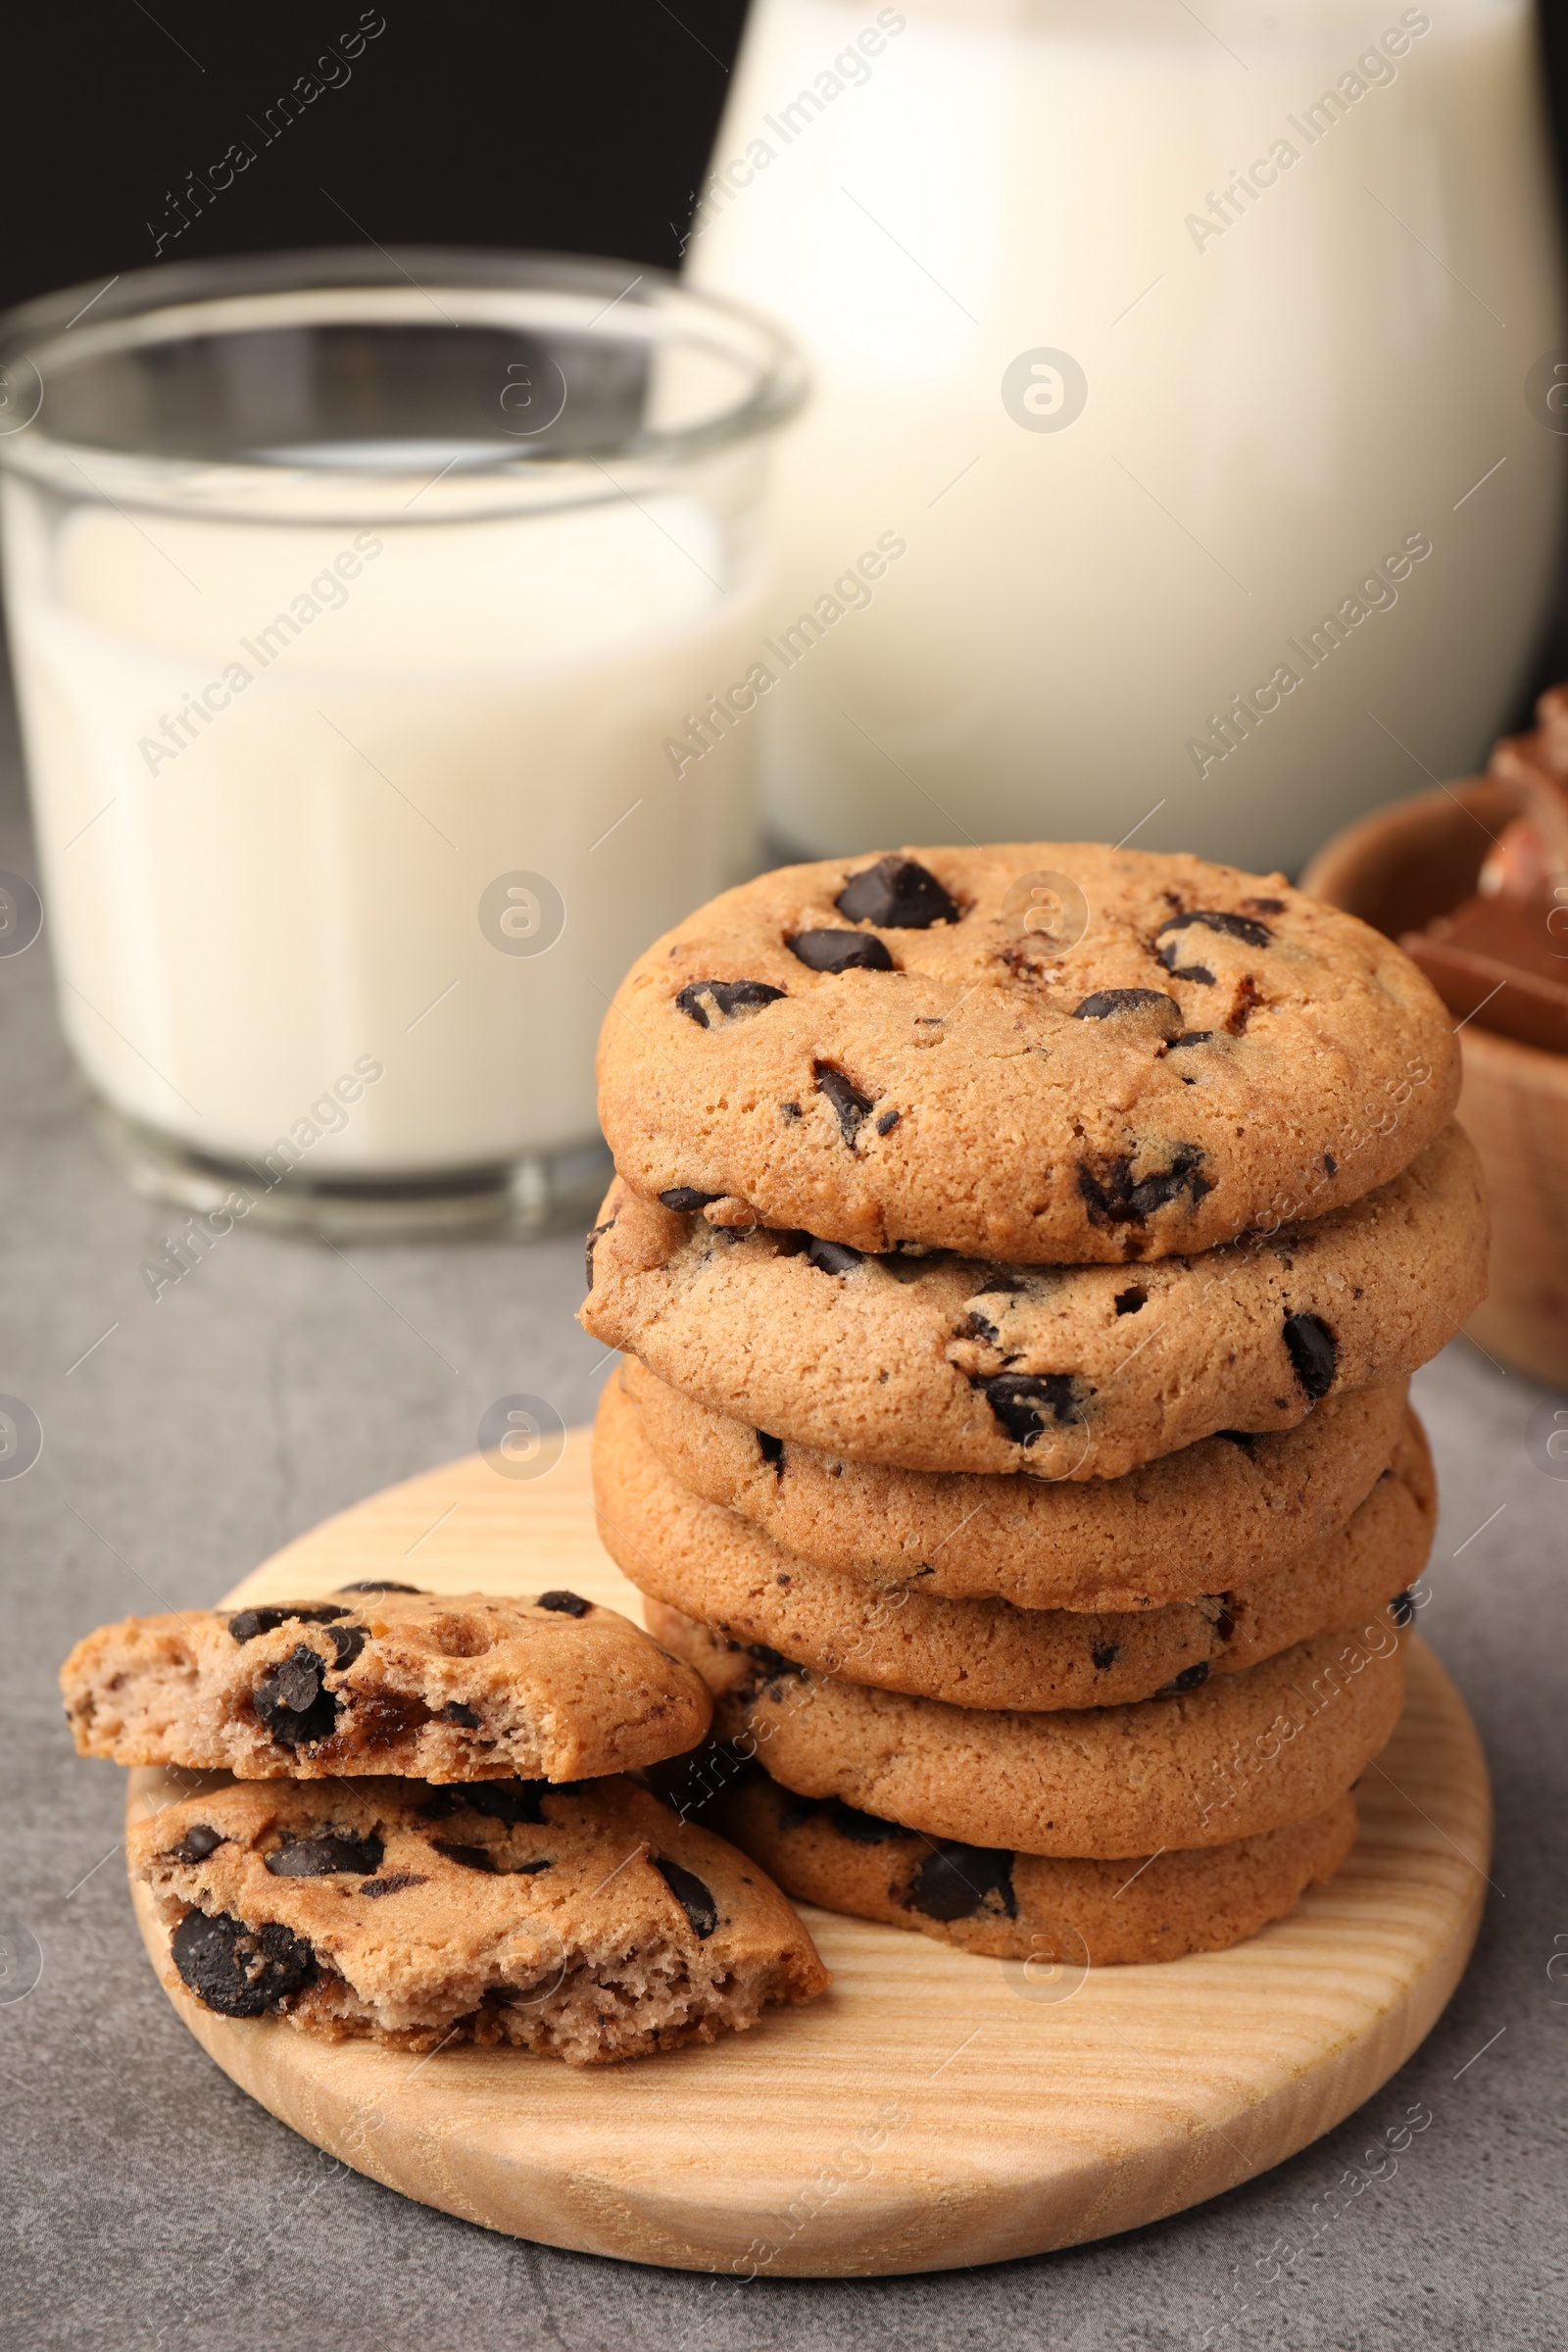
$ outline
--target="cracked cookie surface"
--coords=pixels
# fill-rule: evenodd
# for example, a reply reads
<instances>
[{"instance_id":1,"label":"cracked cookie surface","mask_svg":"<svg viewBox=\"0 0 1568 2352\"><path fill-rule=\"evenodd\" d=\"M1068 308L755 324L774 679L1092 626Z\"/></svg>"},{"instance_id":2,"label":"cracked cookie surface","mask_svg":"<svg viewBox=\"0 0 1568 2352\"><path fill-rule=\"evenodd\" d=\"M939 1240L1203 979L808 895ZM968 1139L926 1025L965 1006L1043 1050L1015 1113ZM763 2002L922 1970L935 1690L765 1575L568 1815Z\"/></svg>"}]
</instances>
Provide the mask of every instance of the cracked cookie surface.
<instances>
[{"instance_id":1,"label":"cracked cookie surface","mask_svg":"<svg viewBox=\"0 0 1568 2352\"><path fill-rule=\"evenodd\" d=\"M531 1600L480 1594L426 1594L380 1585L313 1601L127 1619L96 1630L75 1646L61 1671L61 1686L77 1752L128 1765L171 1765L229 1770L244 1780L402 1773L436 1782L525 1776L564 1782L637 1768L688 1748L707 1729L708 1699L698 1679L620 1614L561 1591Z\"/></svg>"},{"instance_id":2,"label":"cracked cookie surface","mask_svg":"<svg viewBox=\"0 0 1568 2352\"><path fill-rule=\"evenodd\" d=\"M1267 1220L1322 1215L1385 1183L1441 1130L1458 1099L1458 1050L1443 1004L1401 950L1355 918L1312 901L1283 881L1199 860L1080 843L911 850L775 869L707 904L641 956L616 993L599 1044L599 1112L619 1171L647 1199L670 1197L721 1223L761 1222L880 1252L906 1242L1019 1262L1147 1260L1206 1250Z\"/></svg>"},{"instance_id":3,"label":"cracked cookie surface","mask_svg":"<svg viewBox=\"0 0 1568 2352\"><path fill-rule=\"evenodd\" d=\"M754 1863L628 1780L613 1776L570 1789L519 1779L452 1789L400 1779L226 1785L162 1808L128 1833L130 1875L150 1887L171 1939L171 1975L207 2007L229 2019L278 2018L324 2039L360 2036L416 2051L459 2039L546 2051L579 2065L654 2053L755 2025L766 2004L812 1999L828 1982L808 1936L786 1899Z\"/></svg>"},{"instance_id":4,"label":"cracked cookie surface","mask_svg":"<svg viewBox=\"0 0 1568 2352\"><path fill-rule=\"evenodd\" d=\"M987 1263L949 1254L870 1256L798 1233L715 1227L700 1213L647 1201L616 1178L591 1240L591 1291L579 1319L604 1344L631 1351L677 1390L766 1434L860 1460L920 1471L1013 1473L1052 1479L1114 1478L1223 1429L1257 1434L1298 1427L1325 1396L1412 1372L1451 1338L1484 1293L1488 1232L1480 1166L1463 1131L1451 1124L1398 1176L1349 1206L1189 1258L1168 1258L1137 1268Z\"/></svg>"}]
</instances>

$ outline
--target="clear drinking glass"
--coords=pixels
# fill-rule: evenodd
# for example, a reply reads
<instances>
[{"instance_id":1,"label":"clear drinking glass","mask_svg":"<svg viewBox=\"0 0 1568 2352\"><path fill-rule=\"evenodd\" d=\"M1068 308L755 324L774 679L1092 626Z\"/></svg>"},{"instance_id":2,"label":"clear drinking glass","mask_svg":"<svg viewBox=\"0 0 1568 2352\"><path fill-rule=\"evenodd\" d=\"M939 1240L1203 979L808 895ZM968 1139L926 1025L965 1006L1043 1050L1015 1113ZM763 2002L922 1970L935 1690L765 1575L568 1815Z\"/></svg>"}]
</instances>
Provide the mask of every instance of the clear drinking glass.
<instances>
[{"instance_id":1,"label":"clear drinking glass","mask_svg":"<svg viewBox=\"0 0 1568 2352\"><path fill-rule=\"evenodd\" d=\"M760 318L633 266L528 255L354 250L166 268L27 306L0 323L0 453L10 630L63 1026L99 1130L132 1182L158 1197L341 1235L534 1226L590 1201L607 1166L594 1113L593 1045L608 997L634 955L695 903L752 870L753 694L730 692L757 658L765 557L760 509L771 434L800 405L804 379L789 343Z\"/></svg>"}]
</instances>

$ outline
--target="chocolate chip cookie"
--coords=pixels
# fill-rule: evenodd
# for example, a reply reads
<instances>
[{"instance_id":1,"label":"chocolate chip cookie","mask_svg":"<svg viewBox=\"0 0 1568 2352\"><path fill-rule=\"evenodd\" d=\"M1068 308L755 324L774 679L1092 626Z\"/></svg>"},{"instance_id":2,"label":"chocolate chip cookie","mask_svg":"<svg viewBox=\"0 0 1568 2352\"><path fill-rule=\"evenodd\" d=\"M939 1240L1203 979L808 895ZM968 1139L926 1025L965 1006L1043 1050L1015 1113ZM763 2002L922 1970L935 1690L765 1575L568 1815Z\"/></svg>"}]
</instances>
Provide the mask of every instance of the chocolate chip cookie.
<instances>
[{"instance_id":1,"label":"chocolate chip cookie","mask_svg":"<svg viewBox=\"0 0 1568 2352\"><path fill-rule=\"evenodd\" d=\"M633 1769L690 1747L706 1731L710 1704L700 1680L622 1616L563 1591L529 1600L480 1594L433 1595L376 1586L322 1601L134 1618L98 1629L75 1646L62 1670L61 1684L77 1752L125 1764L226 1769L247 1780L397 1773L439 1782L523 1777L564 1781Z\"/></svg>"},{"instance_id":2,"label":"chocolate chip cookie","mask_svg":"<svg viewBox=\"0 0 1568 2352\"><path fill-rule=\"evenodd\" d=\"M1460 1063L1448 1014L1415 965L1389 939L1287 884L1196 859L1085 844L1037 844L917 851L778 868L706 905L638 958L615 996L599 1046L599 1111L619 1171L639 1193L725 1223L765 1223L880 1253L906 1242L1012 1262L1116 1262L1200 1252L1260 1224L1329 1213L1388 1181L1439 1133L1457 1102Z\"/></svg>"},{"instance_id":3,"label":"chocolate chip cookie","mask_svg":"<svg viewBox=\"0 0 1568 2352\"><path fill-rule=\"evenodd\" d=\"M840 1800L800 1798L753 1766L718 1797L704 1818L758 1860L794 1899L929 1936L969 1952L1028 1963L1022 1992L1066 1990L1082 1967L1169 1961L1191 1953L1228 1949L1293 1910L1308 1886L1332 1879L1355 1842L1355 1798L1347 1792L1312 1820L1218 1845L1112 1861L1042 1856L930 1838L853 1809Z\"/></svg>"},{"instance_id":4,"label":"chocolate chip cookie","mask_svg":"<svg viewBox=\"0 0 1568 2352\"><path fill-rule=\"evenodd\" d=\"M755 2025L766 2004L812 1999L828 1978L793 1908L754 1863L619 1776L567 1790L530 1780L496 1781L456 1790L392 1779L230 1785L163 1808L128 1834L130 1875L151 1888L171 1936L171 1979L227 2019L276 2017L322 2038L360 2036L416 2051L459 2039L552 2053L577 2065L648 2054Z\"/></svg>"},{"instance_id":5,"label":"chocolate chip cookie","mask_svg":"<svg viewBox=\"0 0 1568 2352\"><path fill-rule=\"evenodd\" d=\"M922 1471L1025 1473L1050 1479L1113 1478L1223 1429L1261 1433L1296 1427L1329 1395L1411 1372L1450 1339L1484 1293L1488 1228L1479 1162L1463 1131L1450 1124L1401 1174L1348 1207L1189 1258L1168 1258L1137 1268L987 1264L950 1254L871 1256L799 1233L714 1227L699 1213L645 1200L617 1178L601 1213L582 1323L599 1340L633 1352L673 1387L766 1433L858 1459Z\"/></svg>"},{"instance_id":6,"label":"chocolate chip cookie","mask_svg":"<svg viewBox=\"0 0 1568 2352\"><path fill-rule=\"evenodd\" d=\"M1240 1672L1211 1678L1200 1688L1124 1705L1054 1712L991 1711L868 1688L754 1652L652 1600L645 1611L658 1637L699 1668L715 1695L715 1730L744 1755L758 1755L772 1778L803 1796L829 1798L940 1838L1031 1853L1108 1859L1226 1842L1307 1820L1327 1810L1389 1741L1404 1701L1401 1637L1386 1610L1365 1624L1324 1634Z\"/></svg>"},{"instance_id":7,"label":"chocolate chip cookie","mask_svg":"<svg viewBox=\"0 0 1568 2352\"><path fill-rule=\"evenodd\" d=\"M1368 1616L1415 1582L1427 1560L1437 1505L1429 1453L1414 1417L1393 1467L1325 1548L1239 1586L1155 1609L1121 1613L1020 1609L1002 1599L952 1600L927 1594L918 1584L884 1590L788 1553L745 1519L683 1491L641 1436L634 1405L612 1383L605 1393L595 1433L594 1476L600 1534L612 1558L644 1592L731 1639L854 1682L977 1708L1042 1710L1118 1704L1199 1686L1211 1675L1240 1671L1315 1634Z\"/></svg>"},{"instance_id":8,"label":"chocolate chip cookie","mask_svg":"<svg viewBox=\"0 0 1568 2352\"><path fill-rule=\"evenodd\" d=\"M628 1356L612 1383L635 1408L643 1436L684 1489L742 1515L788 1552L865 1582L955 1599L1000 1596L1022 1608L1126 1612L1222 1592L1255 1577L1262 1566L1315 1554L1346 1523L1391 1462L1404 1423L1408 1383L1402 1377L1328 1396L1298 1429L1256 1437L1234 1431L1204 1440L1115 1480L1045 1482L1024 1476L922 1473L858 1462L757 1430L683 1395Z\"/></svg>"}]
</instances>

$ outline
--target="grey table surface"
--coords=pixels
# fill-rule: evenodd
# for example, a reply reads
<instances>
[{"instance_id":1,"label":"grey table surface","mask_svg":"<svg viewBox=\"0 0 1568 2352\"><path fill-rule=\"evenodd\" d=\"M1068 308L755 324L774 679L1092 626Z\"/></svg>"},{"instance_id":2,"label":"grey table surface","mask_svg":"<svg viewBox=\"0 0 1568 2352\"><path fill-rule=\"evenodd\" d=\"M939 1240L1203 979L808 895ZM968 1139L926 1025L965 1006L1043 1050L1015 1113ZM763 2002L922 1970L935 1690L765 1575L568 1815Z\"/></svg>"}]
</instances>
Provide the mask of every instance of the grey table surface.
<instances>
[{"instance_id":1,"label":"grey table surface","mask_svg":"<svg viewBox=\"0 0 1568 2352\"><path fill-rule=\"evenodd\" d=\"M1563 2282L1568 1962L1565 1485L1543 1471L1525 1437L1544 1393L1457 1342L1417 1383L1443 1477L1443 1518L1422 1624L1473 1708L1495 1775L1499 1829L1487 1913L1471 1969L1430 2039L1365 2109L1291 2162L1200 2209L1099 2245L1005 2266L879 2281L722 2283L514 2242L414 2204L334 2164L231 2086L180 2026L141 1955L122 1880L120 1773L74 1758L54 1677L69 1644L96 1623L134 1611L206 1603L288 1538L377 1488L471 1449L484 1406L512 1391L546 1395L569 1423L590 1414L604 1355L574 1326L582 1258L575 1239L333 1251L238 1229L155 1303L137 1273L178 1219L129 1194L98 1156L74 1099L53 1011L47 929L36 947L0 964L0 1390L29 1402L46 1432L36 1467L0 1487L4 1778L0 1919L1 2346L253 2352L258 2343L383 2352L643 2345L651 2352L763 2352L763 2347L1203 2346L1568 2345ZM0 722L0 870L34 873L13 736ZM1434 2118L1389 2175L1367 2177L1362 2151L1419 2101Z\"/></svg>"}]
</instances>

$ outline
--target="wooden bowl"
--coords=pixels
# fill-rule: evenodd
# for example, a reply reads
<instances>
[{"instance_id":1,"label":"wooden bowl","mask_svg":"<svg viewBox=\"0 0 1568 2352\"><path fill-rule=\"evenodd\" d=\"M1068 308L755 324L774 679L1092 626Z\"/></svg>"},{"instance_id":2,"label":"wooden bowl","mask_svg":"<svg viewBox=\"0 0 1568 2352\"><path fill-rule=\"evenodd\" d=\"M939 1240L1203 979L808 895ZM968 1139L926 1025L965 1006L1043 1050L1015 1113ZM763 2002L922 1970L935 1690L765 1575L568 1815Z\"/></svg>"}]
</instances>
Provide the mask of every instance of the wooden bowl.
<instances>
[{"instance_id":1,"label":"wooden bowl","mask_svg":"<svg viewBox=\"0 0 1568 2352\"><path fill-rule=\"evenodd\" d=\"M1490 1033L1471 1020L1460 1031L1464 1075L1458 1114L1479 1152L1489 1183L1494 1217L1489 1296L1467 1326L1479 1345L1501 1360L1551 1385L1568 1386L1568 1056ZM1301 877L1301 888L1396 938L1453 908L1473 893L1482 861L1493 839L1522 806L1516 789L1491 778L1472 778L1396 802L1339 833L1317 853Z\"/></svg>"}]
</instances>

